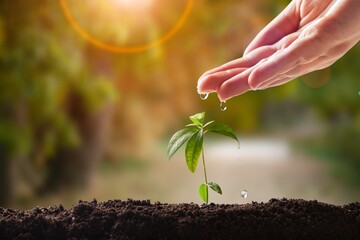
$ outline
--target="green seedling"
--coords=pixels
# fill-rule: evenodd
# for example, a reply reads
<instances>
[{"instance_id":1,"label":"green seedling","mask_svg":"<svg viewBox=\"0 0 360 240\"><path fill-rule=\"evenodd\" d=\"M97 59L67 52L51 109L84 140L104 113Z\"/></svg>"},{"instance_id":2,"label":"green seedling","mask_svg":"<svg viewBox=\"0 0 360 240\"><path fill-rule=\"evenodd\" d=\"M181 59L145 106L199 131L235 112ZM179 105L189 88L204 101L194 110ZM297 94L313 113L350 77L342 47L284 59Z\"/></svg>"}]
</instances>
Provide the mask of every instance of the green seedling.
<instances>
[{"instance_id":1,"label":"green seedling","mask_svg":"<svg viewBox=\"0 0 360 240\"><path fill-rule=\"evenodd\" d=\"M203 201L208 205L208 189L209 187L218 194L222 194L221 187L217 183L213 182L208 182L204 153L203 142L204 136L209 132L220 134L231 138L237 141L239 145L239 140L232 129L226 125L216 123L212 121L205 123L204 120L205 116L205 112L202 112L189 117L192 123L185 126L185 128L178 131L173 135L168 144L167 151L168 156L169 160L180 148L182 146L186 143L185 152L185 157L187 165L190 171L194 173L198 164L199 159L202 154L202 160L204 173L205 183L202 183L199 188L199 194Z\"/></svg>"}]
</instances>

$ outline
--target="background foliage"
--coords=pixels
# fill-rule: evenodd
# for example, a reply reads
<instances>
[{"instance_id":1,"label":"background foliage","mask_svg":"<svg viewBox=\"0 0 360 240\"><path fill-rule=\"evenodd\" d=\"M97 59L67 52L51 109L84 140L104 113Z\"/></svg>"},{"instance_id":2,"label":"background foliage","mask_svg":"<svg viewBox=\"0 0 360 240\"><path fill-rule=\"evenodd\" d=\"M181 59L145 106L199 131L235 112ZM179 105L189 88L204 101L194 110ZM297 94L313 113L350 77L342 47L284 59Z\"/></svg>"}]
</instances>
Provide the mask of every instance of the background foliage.
<instances>
[{"instance_id":1,"label":"background foliage","mask_svg":"<svg viewBox=\"0 0 360 240\"><path fill-rule=\"evenodd\" d=\"M0 4L0 165L0 204L8 204L19 181L27 184L31 197L61 189L86 185L93 169L103 160L112 162L158 155L153 148L166 140L174 129L184 124L188 115L205 110L208 117L227 124L243 135L273 134L280 133L309 153L327 159L339 176L357 186L360 167L360 117L359 104L360 46L356 46L331 68L304 77L282 87L260 92L251 92L228 101L228 111L220 114L216 96L210 96L206 102L201 101L196 93L196 80L205 70L241 56L244 49L258 31L284 8L289 1L257 0L226 1L202 0L196 1L189 17L178 33L165 44L144 52L133 54L121 54L109 52L95 47L80 37L67 21L57 1L35 0L2 0ZM122 9L110 6L110 2L86 0L79 2L69 0L76 17L85 29L102 41L123 46L130 46L155 40L169 29L180 15L185 5L184 1L162 1L150 13L126 11L129 16L118 15L116 9L125 13Z\"/></svg>"}]
</instances>

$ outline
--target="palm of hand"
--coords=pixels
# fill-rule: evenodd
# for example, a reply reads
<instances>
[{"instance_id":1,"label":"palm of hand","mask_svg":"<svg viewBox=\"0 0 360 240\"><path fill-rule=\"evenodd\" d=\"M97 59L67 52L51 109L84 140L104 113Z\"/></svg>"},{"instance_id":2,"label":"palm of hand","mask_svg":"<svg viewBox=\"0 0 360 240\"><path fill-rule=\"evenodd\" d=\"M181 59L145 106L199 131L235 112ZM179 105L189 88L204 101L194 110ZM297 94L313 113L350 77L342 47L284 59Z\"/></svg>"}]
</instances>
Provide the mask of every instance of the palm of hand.
<instances>
[{"instance_id":1,"label":"palm of hand","mask_svg":"<svg viewBox=\"0 0 360 240\"><path fill-rule=\"evenodd\" d=\"M360 16L360 1L356 0L333 1L329 0L298 0L290 3L288 7L257 35L246 49L243 57L232 61L203 74L198 83L198 93L217 92L219 99L223 101L250 90L263 89L281 85L301 75L330 66L360 40L360 33L353 28L360 29L360 17L355 19L348 17L357 12L356 16ZM348 23L355 22L355 26Z\"/></svg>"}]
</instances>

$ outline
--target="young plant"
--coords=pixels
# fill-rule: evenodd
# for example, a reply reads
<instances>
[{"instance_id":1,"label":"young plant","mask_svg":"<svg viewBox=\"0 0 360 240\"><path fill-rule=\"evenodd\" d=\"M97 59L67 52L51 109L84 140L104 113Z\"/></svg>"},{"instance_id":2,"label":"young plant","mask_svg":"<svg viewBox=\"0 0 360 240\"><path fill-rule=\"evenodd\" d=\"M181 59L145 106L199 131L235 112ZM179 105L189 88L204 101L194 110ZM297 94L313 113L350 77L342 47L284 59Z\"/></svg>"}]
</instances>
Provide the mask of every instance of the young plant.
<instances>
[{"instance_id":1,"label":"young plant","mask_svg":"<svg viewBox=\"0 0 360 240\"><path fill-rule=\"evenodd\" d=\"M187 165L190 171L194 173L196 168L201 154L202 156L202 160L204 173L205 183L202 183L199 188L199 194L203 201L207 204L209 199L208 194L208 189L209 187L214 191L222 195L221 187L217 183L213 182L209 182L207 177L205 160L204 156L203 141L204 135L209 132L220 134L231 138L235 140L239 143L239 141L234 132L231 128L223 124L217 124L212 121L205 123L204 120L205 116L205 112L202 112L189 117L192 123L185 126L185 128L178 131L173 135L168 144L167 151L168 156L169 160L176 153L178 149L186 143L185 153L185 157Z\"/></svg>"}]
</instances>

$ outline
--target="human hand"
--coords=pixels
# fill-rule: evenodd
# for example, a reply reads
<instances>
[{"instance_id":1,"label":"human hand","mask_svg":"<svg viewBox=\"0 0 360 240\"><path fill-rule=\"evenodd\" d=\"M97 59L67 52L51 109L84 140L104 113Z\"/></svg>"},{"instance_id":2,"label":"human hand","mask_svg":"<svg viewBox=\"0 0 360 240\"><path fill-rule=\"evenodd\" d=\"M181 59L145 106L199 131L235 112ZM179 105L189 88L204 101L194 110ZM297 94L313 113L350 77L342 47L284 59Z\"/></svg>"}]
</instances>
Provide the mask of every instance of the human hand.
<instances>
[{"instance_id":1,"label":"human hand","mask_svg":"<svg viewBox=\"0 0 360 240\"><path fill-rule=\"evenodd\" d=\"M246 49L243 57L232 61L204 73L198 81L198 94L217 92L219 99L223 101L251 90L264 89L284 84L304 74L330 66L340 58L360 40L360 0L294 0L272 21L259 33Z\"/></svg>"}]
</instances>

